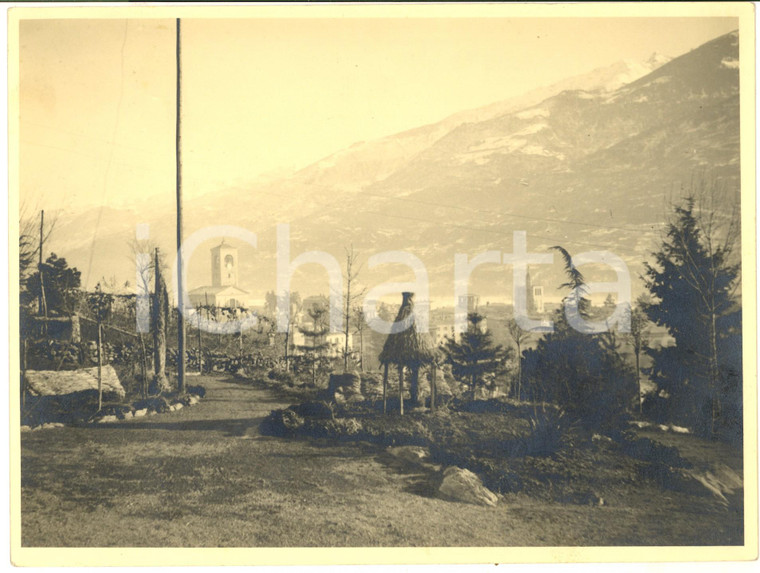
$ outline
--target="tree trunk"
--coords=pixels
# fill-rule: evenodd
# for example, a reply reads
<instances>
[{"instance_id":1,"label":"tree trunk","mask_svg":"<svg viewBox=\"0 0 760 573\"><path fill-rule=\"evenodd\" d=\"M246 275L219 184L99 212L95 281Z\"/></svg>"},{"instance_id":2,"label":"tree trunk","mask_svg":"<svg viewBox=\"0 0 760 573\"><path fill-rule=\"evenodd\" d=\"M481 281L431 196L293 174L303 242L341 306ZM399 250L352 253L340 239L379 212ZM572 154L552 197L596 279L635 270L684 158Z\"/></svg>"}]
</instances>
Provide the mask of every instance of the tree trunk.
<instances>
[{"instance_id":1,"label":"tree trunk","mask_svg":"<svg viewBox=\"0 0 760 573\"><path fill-rule=\"evenodd\" d=\"M517 345L518 357L518 368L517 391L517 395L516 397L519 402L520 398L521 392L522 367L522 363L521 346L518 340Z\"/></svg>"},{"instance_id":2,"label":"tree trunk","mask_svg":"<svg viewBox=\"0 0 760 573\"><path fill-rule=\"evenodd\" d=\"M430 387L430 404L431 412L435 412L436 408L436 397L437 389L436 385L437 371L437 367L434 363L431 370Z\"/></svg>"},{"instance_id":3,"label":"tree trunk","mask_svg":"<svg viewBox=\"0 0 760 573\"><path fill-rule=\"evenodd\" d=\"M638 392L639 412L640 416L643 412L643 401L641 387L640 364L640 351L635 349L635 355L636 369Z\"/></svg>"},{"instance_id":4,"label":"tree trunk","mask_svg":"<svg viewBox=\"0 0 760 573\"><path fill-rule=\"evenodd\" d=\"M102 410L102 328L100 318L98 318L97 327L97 364L98 386L98 412Z\"/></svg>"},{"instance_id":5,"label":"tree trunk","mask_svg":"<svg viewBox=\"0 0 760 573\"><path fill-rule=\"evenodd\" d=\"M143 335L142 333L139 333L139 337L141 353L141 372L143 380L142 381L141 393L143 398L147 400L148 390L148 382L147 355Z\"/></svg>"},{"instance_id":6,"label":"tree trunk","mask_svg":"<svg viewBox=\"0 0 760 573\"><path fill-rule=\"evenodd\" d=\"M710 336L711 351L710 362L709 394L711 403L711 413L710 436L712 437L715 432L715 423L720 410L718 393L719 377L716 319L716 313L711 311Z\"/></svg>"},{"instance_id":7,"label":"tree trunk","mask_svg":"<svg viewBox=\"0 0 760 573\"><path fill-rule=\"evenodd\" d=\"M404 415L404 402L403 398L404 384L404 367L400 365L398 366L399 388L399 395L400 411L400 415Z\"/></svg>"},{"instance_id":8,"label":"tree trunk","mask_svg":"<svg viewBox=\"0 0 760 573\"><path fill-rule=\"evenodd\" d=\"M22 341L21 364L21 405L22 411L25 407L26 387L27 354L27 339L23 337Z\"/></svg>"},{"instance_id":9,"label":"tree trunk","mask_svg":"<svg viewBox=\"0 0 760 573\"><path fill-rule=\"evenodd\" d=\"M360 343L360 348L359 361L360 371L363 372L363 326L362 326L359 331Z\"/></svg>"},{"instance_id":10,"label":"tree trunk","mask_svg":"<svg viewBox=\"0 0 760 573\"><path fill-rule=\"evenodd\" d=\"M346 306L346 316L344 336L345 336L344 345L344 373L348 372L349 342L349 334L351 314L350 312L351 290L351 262L349 258L347 269L347 283Z\"/></svg>"},{"instance_id":11,"label":"tree trunk","mask_svg":"<svg viewBox=\"0 0 760 573\"><path fill-rule=\"evenodd\" d=\"M288 322L288 327L285 334L284 352L285 368L286 372L289 371L289 353L288 355L289 337L290 325Z\"/></svg>"},{"instance_id":12,"label":"tree trunk","mask_svg":"<svg viewBox=\"0 0 760 573\"><path fill-rule=\"evenodd\" d=\"M389 365L386 363L384 366L383 381L383 385L382 389L383 395L383 414L387 414L387 391L388 375L388 371Z\"/></svg>"},{"instance_id":13,"label":"tree trunk","mask_svg":"<svg viewBox=\"0 0 760 573\"><path fill-rule=\"evenodd\" d=\"M165 298L166 293L159 265L159 252L156 248L155 255L155 283L154 302L152 306L153 313L152 324L154 348L154 375L151 389L149 389L149 393L159 394L169 389L169 385L165 375L166 355L166 308L167 302Z\"/></svg>"}]
</instances>

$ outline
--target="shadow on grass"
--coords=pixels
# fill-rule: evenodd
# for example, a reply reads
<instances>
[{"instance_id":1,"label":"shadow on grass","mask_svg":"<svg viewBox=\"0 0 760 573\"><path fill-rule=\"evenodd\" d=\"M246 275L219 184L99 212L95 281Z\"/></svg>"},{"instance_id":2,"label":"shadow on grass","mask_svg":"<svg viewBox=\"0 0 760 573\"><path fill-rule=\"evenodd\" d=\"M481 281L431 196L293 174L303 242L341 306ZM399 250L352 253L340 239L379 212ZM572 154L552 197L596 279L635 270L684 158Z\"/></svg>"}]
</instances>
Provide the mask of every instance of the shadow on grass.
<instances>
[{"instance_id":1,"label":"shadow on grass","mask_svg":"<svg viewBox=\"0 0 760 573\"><path fill-rule=\"evenodd\" d=\"M143 421L134 420L104 424L97 424L87 427L93 430L102 430L119 429L133 431L153 431L157 430L178 431L199 431L203 432L216 431L221 432L228 437L237 437L253 433L258 436L258 429L263 417L239 418L196 420L180 420L172 422L154 421L150 418Z\"/></svg>"}]
</instances>

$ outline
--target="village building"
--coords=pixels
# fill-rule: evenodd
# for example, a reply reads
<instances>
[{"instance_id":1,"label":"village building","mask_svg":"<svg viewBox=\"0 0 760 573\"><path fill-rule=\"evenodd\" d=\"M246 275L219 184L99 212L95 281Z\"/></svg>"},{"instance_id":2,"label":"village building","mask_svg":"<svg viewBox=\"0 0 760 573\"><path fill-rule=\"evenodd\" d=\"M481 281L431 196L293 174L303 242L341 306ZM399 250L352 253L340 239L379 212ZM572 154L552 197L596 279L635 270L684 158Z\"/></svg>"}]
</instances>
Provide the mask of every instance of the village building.
<instances>
[{"instance_id":1,"label":"village building","mask_svg":"<svg viewBox=\"0 0 760 573\"><path fill-rule=\"evenodd\" d=\"M211 285L201 286L191 290L189 294L190 305L194 307L239 308L248 308L256 303L251 297L249 292L238 287L238 249L228 243L223 239L221 243L211 249Z\"/></svg>"}]
</instances>

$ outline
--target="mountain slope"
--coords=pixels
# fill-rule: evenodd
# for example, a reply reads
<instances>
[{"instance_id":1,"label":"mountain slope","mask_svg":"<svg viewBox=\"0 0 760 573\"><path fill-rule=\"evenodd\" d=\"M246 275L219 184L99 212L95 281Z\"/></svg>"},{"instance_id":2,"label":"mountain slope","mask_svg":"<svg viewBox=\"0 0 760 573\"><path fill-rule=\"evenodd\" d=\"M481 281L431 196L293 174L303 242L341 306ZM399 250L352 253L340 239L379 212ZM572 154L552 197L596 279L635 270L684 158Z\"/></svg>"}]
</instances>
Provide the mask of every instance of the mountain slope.
<instances>
[{"instance_id":1,"label":"mountain slope","mask_svg":"<svg viewBox=\"0 0 760 573\"><path fill-rule=\"evenodd\" d=\"M730 33L668 62L656 57L645 67L623 64L605 69L526 96L458 114L435 124L354 146L283 179L263 185L231 189L187 203L185 210L185 236L209 224L234 224L259 234L258 249L241 249L241 285L261 295L275 283L275 224L290 223L291 259L306 250L325 250L340 259L349 243L365 257L386 250L405 250L422 259L430 276L432 297L453 297L453 263L456 252L472 256L489 248L511 253L513 231L527 231L529 252L545 252L548 247L559 243L574 253L590 250L609 250L625 259L635 278L654 247L664 219L665 199L703 171L738 190L739 172L739 109L738 36ZM108 211L103 216L94 251L90 285L100 276L123 273L126 247L135 230L126 223L144 217L159 244L173 245L173 214L164 212L121 215ZM511 269L489 264L475 272L470 288L485 298L511 298ZM90 246L73 235L56 238L62 247L57 251L79 267L89 262ZM369 284L412 278L408 268L387 266L363 271L362 280ZM561 270L559 266L531 269L535 284L545 284L548 297L556 296L552 286L561 282ZM190 264L190 286L208 282L209 255L203 248ZM299 277L294 288L309 292L327 291L323 270Z\"/></svg>"}]
</instances>

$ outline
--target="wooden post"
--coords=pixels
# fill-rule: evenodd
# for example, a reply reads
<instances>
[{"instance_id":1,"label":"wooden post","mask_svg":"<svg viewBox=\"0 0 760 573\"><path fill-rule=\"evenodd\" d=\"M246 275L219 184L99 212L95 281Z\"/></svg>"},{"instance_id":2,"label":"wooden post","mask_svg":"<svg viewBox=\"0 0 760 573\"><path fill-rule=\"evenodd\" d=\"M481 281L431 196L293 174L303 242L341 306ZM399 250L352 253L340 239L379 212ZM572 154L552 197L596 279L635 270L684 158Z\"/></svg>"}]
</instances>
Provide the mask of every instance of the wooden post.
<instances>
[{"instance_id":1,"label":"wooden post","mask_svg":"<svg viewBox=\"0 0 760 573\"><path fill-rule=\"evenodd\" d=\"M102 408L102 329L100 313L100 309L99 308L97 319L97 354L98 388L98 413Z\"/></svg>"},{"instance_id":2,"label":"wooden post","mask_svg":"<svg viewBox=\"0 0 760 573\"><path fill-rule=\"evenodd\" d=\"M388 374L388 370L389 366L387 362L385 365L384 363L383 384L383 389L382 387L383 395L383 414L387 414L387 392Z\"/></svg>"},{"instance_id":3,"label":"wooden post","mask_svg":"<svg viewBox=\"0 0 760 573\"><path fill-rule=\"evenodd\" d=\"M198 367L199 375L203 375L203 370L202 347L201 322L201 310L199 305L198 310L198 358L199 362Z\"/></svg>"},{"instance_id":4,"label":"wooden post","mask_svg":"<svg viewBox=\"0 0 760 573\"><path fill-rule=\"evenodd\" d=\"M181 395L185 390L185 349L184 294L183 265L181 248L183 243L182 232L182 209L181 146L181 23L178 17L176 23L176 124L175 139L176 161L176 172L177 236L177 250L179 255L177 259L177 278L178 322L178 359L177 363L178 373L178 391Z\"/></svg>"},{"instance_id":5,"label":"wooden post","mask_svg":"<svg viewBox=\"0 0 760 573\"><path fill-rule=\"evenodd\" d=\"M415 366L410 368L410 395L412 403L415 407L419 405L419 367Z\"/></svg>"},{"instance_id":6,"label":"wooden post","mask_svg":"<svg viewBox=\"0 0 760 573\"><path fill-rule=\"evenodd\" d=\"M431 405L430 403L431 412L435 412L436 406L436 393L437 389L436 386L437 370L437 366L433 363L431 370L430 385Z\"/></svg>"},{"instance_id":7,"label":"wooden post","mask_svg":"<svg viewBox=\"0 0 760 573\"><path fill-rule=\"evenodd\" d=\"M399 391L400 411L400 415L404 415L404 402L403 398L404 384L404 367L401 365L398 366L399 386Z\"/></svg>"},{"instance_id":8,"label":"wooden post","mask_svg":"<svg viewBox=\"0 0 760 573\"><path fill-rule=\"evenodd\" d=\"M44 226L44 210L41 210L40 219L39 253L39 260L38 267L40 286L39 310L38 314L47 319L47 311L46 298L44 284L43 259ZM47 321L45 320L42 327L42 333L47 334Z\"/></svg>"}]
</instances>

